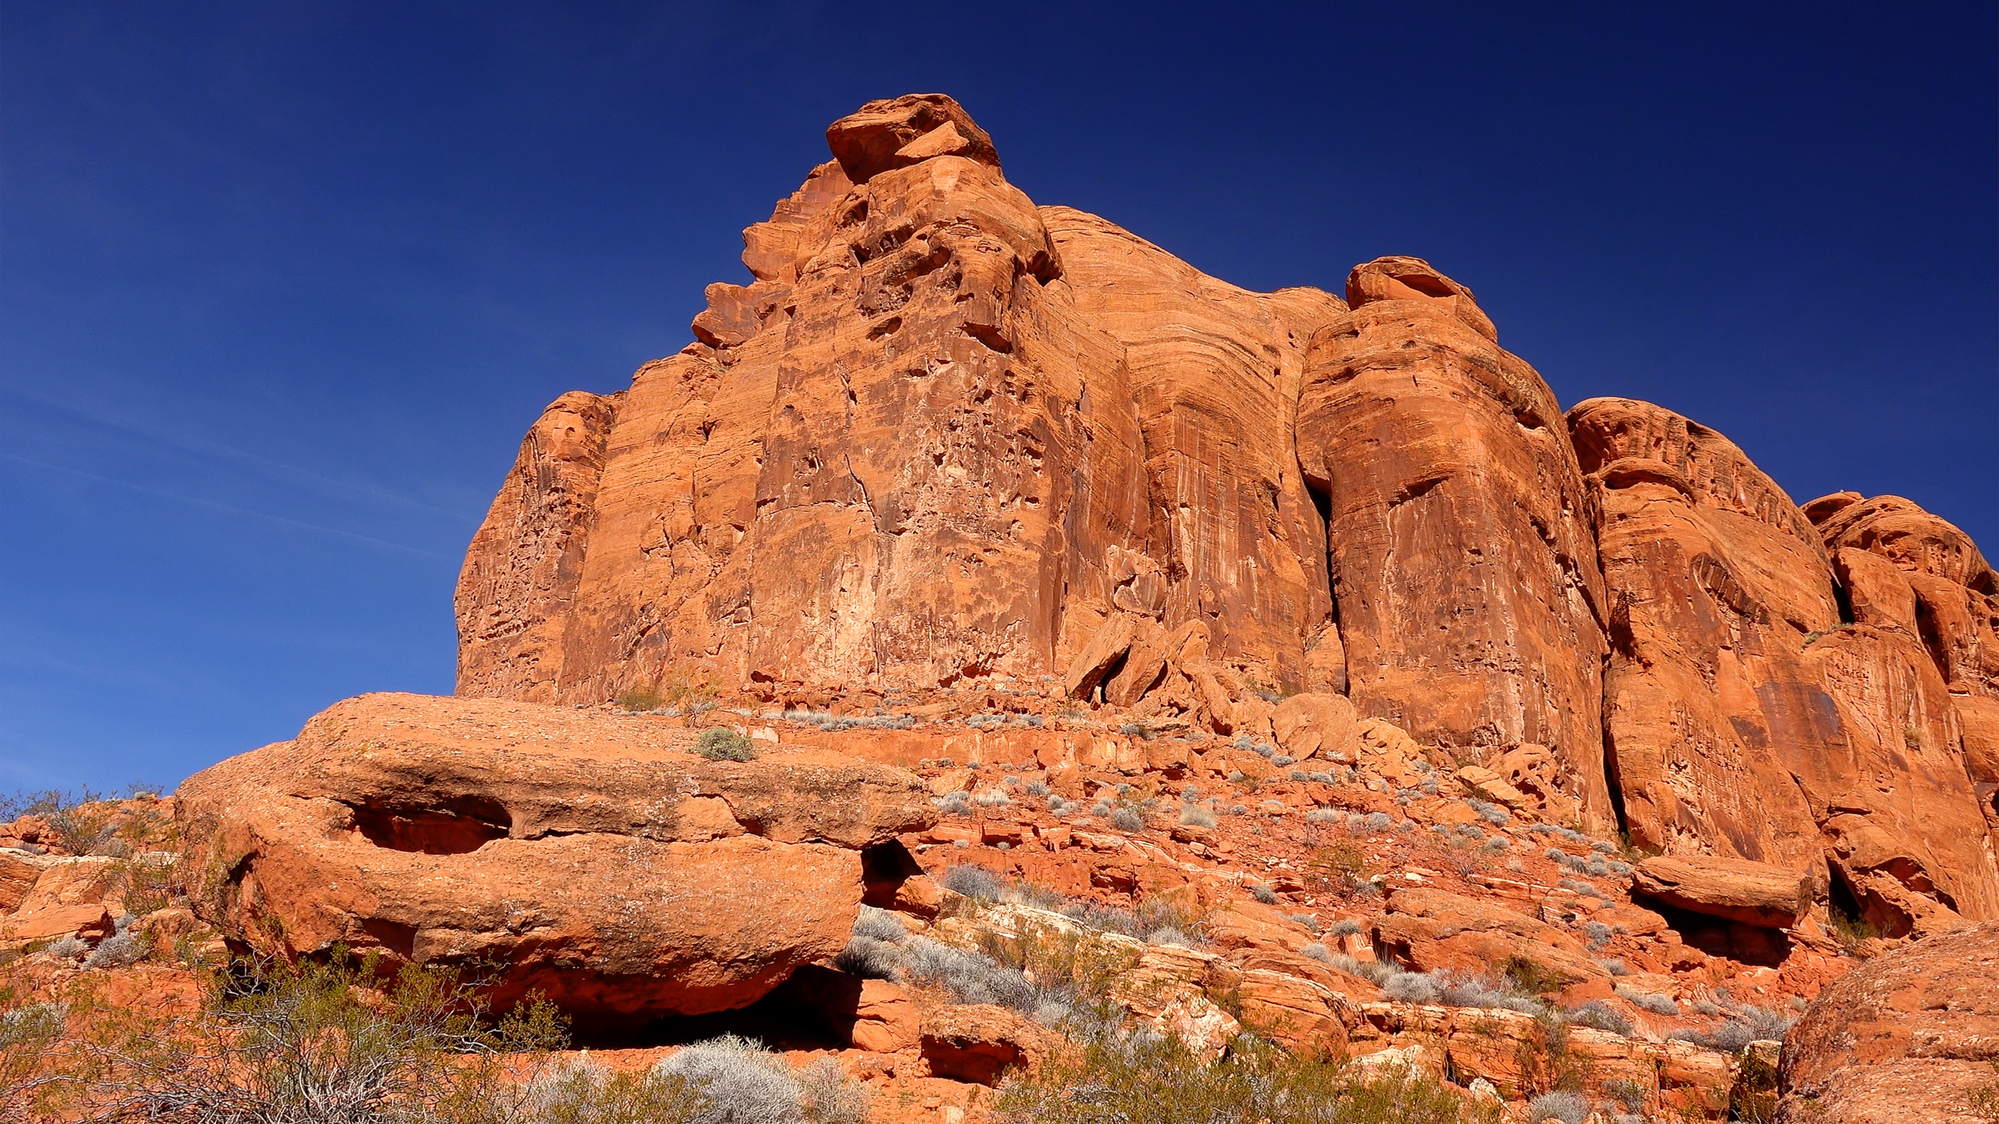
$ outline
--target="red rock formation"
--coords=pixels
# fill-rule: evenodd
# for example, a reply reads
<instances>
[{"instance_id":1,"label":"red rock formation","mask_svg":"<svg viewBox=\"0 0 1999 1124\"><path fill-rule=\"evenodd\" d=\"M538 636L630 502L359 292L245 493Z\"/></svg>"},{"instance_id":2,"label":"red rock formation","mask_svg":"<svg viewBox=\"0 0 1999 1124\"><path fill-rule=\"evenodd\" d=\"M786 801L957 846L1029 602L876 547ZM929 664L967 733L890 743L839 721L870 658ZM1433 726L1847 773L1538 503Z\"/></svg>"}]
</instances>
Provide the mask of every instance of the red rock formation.
<instances>
[{"instance_id":1,"label":"red rock formation","mask_svg":"<svg viewBox=\"0 0 1999 1124\"><path fill-rule=\"evenodd\" d=\"M1875 959L1843 977L1826 990L1786 1037L1779 1073L1780 1103L1777 1119L1785 1124L1893 1124L1916 1121L1980 1123L1999 1102L1999 923L1988 923L1933 937ZM1982 1095L1983 1110L1972 1098Z\"/></svg>"},{"instance_id":2,"label":"red rock formation","mask_svg":"<svg viewBox=\"0 0 1999 1124\"><path fill-rule=\"evenodd\" d=\"M1966 765L1995 843L1999 845L1999 578L1963 531L1900 497L1884 496L1863 501L1856 493L1840 493L1806 505L1831 551L1857 623L1873 626L1926 649L1943 680L1956 716Z\"/></svg>"},{"instance_id":3,"label":"red rock formation","mask_svg":"<svg viewBox=\"0 0 1999 1124\"><path fill-rule=\"evenodd\" d=\"M1532 367L1498 347L1494 330L1467 290L1414 258L1386 258L1355 268L1347 283L1352 312L1319 330L1313 341L1297 418L1299 458L1328 505L1333 577L1351 694L1361 713L1393 720L1420 741L1479 748L1493 756L1524 743L1550 747L1571 778L1586 823L1601 826L1614 822L1605 782L1599 722L1602 591L1582 482L1553 394Z\"/></svg>"},{"instance_id":4,"label":"red rock formation","mask_svg":"<svg viewBox=\"0 0 1999 1124\"><path fill-rule=\"evenodd\" d=\"M904 772L820 751L773 753L747 763L705 761L688 751L693 737L630 718L506 702L373 694L344 702L314 718L295 739L227 760L184 782L179 807L196 910L238 944L265 954L312 955L338 944L398 961L505 964L503 1000L535 987L564 1008L602 1026L742 1007L772 990L801 965L830 958L845 945L866 888L861 850L933 822L921 782Z\"/></svg>"},{"instance_id":5,"label":"red rock formation","mask_svg":"<svg viewBox=\"0 0 1999 1124\"><path fill-rule=\"evenodd\" d=\"M1276 684L1313 689L1343 686L1345 668L1331 616L1324 525L1303 480L1292 435L1307 347L1314 331L1344 311L1343 301L1318 289L1290 288L1271 294L1252 293L1207 276L1159 248L1095 216L1063 207L1042 207L1041 212L1062 258L1065 285L1082 316L1123 344L1141 424L1150 510L1156 514L1153 556L1134 560L1138 574L1115 595L1118 607L1158 617L1168 630L1198 620L1209 630L1211 656L1254 664Z\"/></svg>"},{"instance_id":6,"label":"red rock formation","mask_svg":"<svg viewBox=\"0 0 1999 1124\"><path fill-rule=\"evenodd\" d=\"M1913 639L1866 626L1843 627L1832 567L1810 522L1742 452L1718 433L1656 406L1619 399L1595 399L1574 406L1567 416L1579 458L1597 492L1599 550L1612 605L1604 713L1606 739L1630 834L1641 845L1676 851L1708 851L1805 871L1826 864L1866 917L1889 932L1904 933L1941 909L1972 918L1999 916L1999 876L1983 843L1943 684Z\"/></svg>"},{"instance_id":7,"label":"red rock formation","mask_svg":"<svg viewBox=\"0 0 1999 1124\"><path fill-rule=\"evenodd\" d=\"M1146 545L1140 439L1121 347L1080 318L1063 287L1057 253L1031 201L1003 180L989 142L950 100L933 94L871 104L828 130L836 157L744 239L754 285L713 285L688 351L642 369L616 406L587 535L550 536L566 508L522 515L515 495L538 496L547 456L531 442L475 545L461 593L461 693L593 701L676 673L722 681L893 687L1058 672L1113 608L1117 551ZM562 654L529 690L505 668L520 658L493 639L536 629L483 623L539 619L560 603Z\"/></svg>"},{"instance_id":8,"label":"red rock formation","mask_svg":"<svg viewBox=\"0 0 1999 1124\"><path fill-rule=\"evenodd\" d=\"M1761 862L1810 876L1815 902L1853 909L1892 934L1999 914L1999 581L1963 533L1905 501L1841 493L1800 508L1723 436L1658 407L1614 398L1581 403L1565 419L1538 373L1507 351L1469 290L1416 258L1381 258L1350 273L1345 301L1313 288L1254 294L1214 279L1099 217L1033 203L1006 181L991 139L947 96L915 95L869 104L827 130L832 157L743 237L750 285L712 284L686 350L642 367L624 392L564 395L537 423L469 553L458 591L461 695L597 704L631 689L741 691L787 701L883 703L953 686L1084 700L1147 732L1243 736L1342 766L1390 732L1403 763L1437 751L1464 792L1548 821L1627 830L1640 845ZM1187 767L1187 742L1102 746L1134 767Z\"/></svg>"}]
</instances>

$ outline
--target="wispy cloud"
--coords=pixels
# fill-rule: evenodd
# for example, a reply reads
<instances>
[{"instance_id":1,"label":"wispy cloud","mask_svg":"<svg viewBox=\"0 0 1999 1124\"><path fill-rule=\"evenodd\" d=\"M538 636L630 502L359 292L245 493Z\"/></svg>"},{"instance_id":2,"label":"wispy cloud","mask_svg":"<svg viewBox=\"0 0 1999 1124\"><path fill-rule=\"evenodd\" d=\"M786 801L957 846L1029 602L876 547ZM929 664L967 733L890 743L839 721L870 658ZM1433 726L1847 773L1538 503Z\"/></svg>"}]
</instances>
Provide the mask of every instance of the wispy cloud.
<instances>
[{"instance_id":1,"label":"wispy cloud","mask_svg":"<svg viewBox=\"0 0 1999 1124\"><path fill-rule=\"evenodd\" d=\"M388 550L449 562L450 558L435 552L358 533L245 508L205 498L155 488L73 467L1 452L0 459L69 474L150 496L335 537Z\"/></svg>"},{"instance_id":2,"label":"wispy cloud","mask_svg":"<svg viewBox=\"0 0 1999 1124\"><path fill-rule=\"evenodd\" d=\"M188 454L253 466L267 472L276 473L330 492L468 522L477 522L480 516L444 508L370 484L337 478L220 443L199 435L171 431L155 425L13 387L0 387L0 393L40 408L104 430L163 445Z\"/></svg>"}]
</instances>

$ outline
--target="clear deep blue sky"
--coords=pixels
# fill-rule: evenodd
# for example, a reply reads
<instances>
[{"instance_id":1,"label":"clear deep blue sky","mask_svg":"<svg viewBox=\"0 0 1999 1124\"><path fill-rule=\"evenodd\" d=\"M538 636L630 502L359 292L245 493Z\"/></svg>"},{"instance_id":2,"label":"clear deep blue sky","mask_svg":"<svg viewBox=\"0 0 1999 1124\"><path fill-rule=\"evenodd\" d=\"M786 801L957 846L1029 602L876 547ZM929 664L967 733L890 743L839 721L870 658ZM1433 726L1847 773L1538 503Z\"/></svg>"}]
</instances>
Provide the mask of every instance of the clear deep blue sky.
<instances>
[{"instance_id":1,"label":"clear deep blue sky","mask_svg":"<svg viewBox=\"0 0 1999 1124\"><path fill-rule=\"evenodd\" d=\"M1799 501L1839 488L1908 495L1999 548L1995 13L1993 4L1648 5L1394 5L952 4L110 3L9 3L0 19L0 419L0 790L178 780L219 758L286 736L337 698L381 688L448 693L453 681L452 587L465 546L532 419L564 389L620 389L638 364L683 346L705 282L742 279L739 234L824 158L823 127L867 99L932 89L954 94L994 136L1009 178L1036 199L1097 211L1221 278L1249 287L1340 286L1350 265L1385 253L1421 255L1475 290L1508 347L1539 367L1565 405L1598 394L1652 399L1728 433Z\"/></svg>"}]
</instances>

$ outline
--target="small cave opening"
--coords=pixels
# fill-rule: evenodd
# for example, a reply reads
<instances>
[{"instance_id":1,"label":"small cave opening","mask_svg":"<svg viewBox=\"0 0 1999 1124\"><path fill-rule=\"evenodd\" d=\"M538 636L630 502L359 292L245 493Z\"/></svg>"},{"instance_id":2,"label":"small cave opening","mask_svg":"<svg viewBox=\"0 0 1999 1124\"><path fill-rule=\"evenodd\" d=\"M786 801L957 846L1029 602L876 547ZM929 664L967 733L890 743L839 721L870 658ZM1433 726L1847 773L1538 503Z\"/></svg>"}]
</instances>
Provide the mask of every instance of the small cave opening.
<instances>
[{"instance_id":1,"label":"small cave opening","mask_svg":"<svg viewBox=\"0 0 1999 1124\"><path fill-rule=\"evenodd\" d=\"M355 828L374 845L392 850L437 855L467 854L492 840L508 837L512 816L500 804L480 797L459 798L436 808L409 808L362 806L352 808Z\"/></svg>"},{"instance_id":2,"label":"small cave opening","mask_svg":"<svg viewBox=\"0 0 1999 1124\"><path fill-rule=\"evenodd\" d=\"M826 967L808 964L796 970L784 983L747 1007L705 1014L665 1016L635 1027L627 1020L595 1020L578 1015L570 1028L573 1047L595 1049L639 1049L686 1045L728 1034L755 1039L773 1051L843 1050L851 1047L863 980Z\"/></svg>"},{"instance_id":3,"label":"small cave opening","mask_svg":"<svg viewBox=\"0 0 1999 1124\"><path fill-rule=\"evenodd\" d=\"M925 872L917 860L899 840L891 839L885 842L862 848L861 854L864 889L863 904L882 909L892 908L905 880Z\"/></svg>"},{"instance_id":4,"label":"small cave opening","mask_svg":"<svg viewBox=\"0 0 1999 1124\"><path fill-rule=\"evenodd\" d=\"M1791 941L1784 931L1711 916L1679 908L1654 900L1644 900L1641 904L1664 917L1670 929L1679 934L1685 944L1710 955L1762 967L1780 967L1791 951Z\"/></svg>"}]
</instances>

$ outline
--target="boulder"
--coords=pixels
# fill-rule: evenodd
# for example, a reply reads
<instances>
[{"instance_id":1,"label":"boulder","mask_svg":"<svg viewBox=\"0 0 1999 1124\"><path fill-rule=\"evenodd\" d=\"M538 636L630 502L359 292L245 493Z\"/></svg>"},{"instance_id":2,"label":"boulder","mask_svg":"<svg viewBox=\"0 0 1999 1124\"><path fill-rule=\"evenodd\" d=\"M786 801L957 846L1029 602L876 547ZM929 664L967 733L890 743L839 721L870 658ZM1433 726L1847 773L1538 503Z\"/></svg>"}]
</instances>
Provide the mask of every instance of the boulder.
<instances>
[{"instance_id":1,"label":"boulder","mask_svg":"<svg viewBox=\"0 0 1999 1124\"><path fill-rule=\"evenodd\" d=\"M1414 258L1385 258L1355 268L1346 285L1351 310L1319 329L1312 339L1295 424L1305 479L1327 510L1334 591L1351 698L1361 714L1394 721L1418 741L1495 755L1523 742L1547 746L1572 778L1585 825L1606 830L1615 823L1604 775L1599 704L1604 602L1584 485L1553 394L1531 366L1501 349L1468 290Z\"/></svg>"},{"instance_id":2,"label":"boulder","mask_svg":"<svg viewBox=\"0 0 1999 1124\"><path fill-rule=\"evenodd\" d=\"M932 1075L993 1086L1008 1069L1036 1066L1054 1044L1053 1034L1003 1006L982 1004L944 1007L925 1017L920 1027L920 1049Z\"/></svg>"},{"instance_id":3,"label":"boulder","mask_svg":"<svg viewBox=\"0 0 1999 1124\"><path fill-rule=\"evenodd\" d=\"M1810 878L1782 867L1716 856L1679 855L1651 857L1637 864L1633 874L1633 892L1663 905L1705 915L1768 928L1787 928L1805 914L1810 904Z\"/></svg>"},{"instance_id":4,"label":"boulder","mask_svg":"<svg viewBox=\"0 0 1999 1124\"><path fill-rule=\"evenodd\" d=\"M668 721L491 700L372 694L340 703L309 721L297 738L228 760L183 783L179 812L195 910L239 947L267 955L321 955L336 944L401 963L502 964L501 1002L536 988L585 1025L634 1025L669 1014L699 1014L745 1006L770 991L801 965L829 959L845 945L866 889L863 856L935 821L924 786L914 775L824 751L769 748L749 762L708 761L690 752L694 733Z\"/></svg>"},{"instance_id":5,"label":"boulder","mask_svg":"<svg viewBox=\"0 0 1999 1124\"><path fill-rule=\"evenodd\" d=\"M1353 704L1344 696L1327 693L1303 693L1286 698L1278 704L1272 716L1275 738L1285 753L1301 761L1321 754L1329 760L1342 753L1350 761L1358 738L1357 716Z\"/></svg>"},{"instance_id":6,"label":"boulder","mask_svg":"<svg viewBox=\"0 0 1999 1124\"><path fill-rule=\"evenodd\" d=\"M1991 1119L1992 1106L1999 1105L1999 941L1999 922L1989 922L1932 936L1870 960L1828 986L1786 1036L1778 1072L1779 1124L1897 1124L1913 1120L1974 1124ZM1973 1098L1983 1095L1984 1109L1976 1110Z\"/></svg>"}]
</instances>

